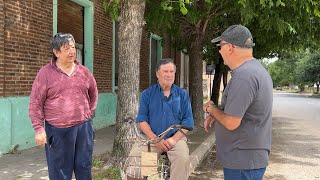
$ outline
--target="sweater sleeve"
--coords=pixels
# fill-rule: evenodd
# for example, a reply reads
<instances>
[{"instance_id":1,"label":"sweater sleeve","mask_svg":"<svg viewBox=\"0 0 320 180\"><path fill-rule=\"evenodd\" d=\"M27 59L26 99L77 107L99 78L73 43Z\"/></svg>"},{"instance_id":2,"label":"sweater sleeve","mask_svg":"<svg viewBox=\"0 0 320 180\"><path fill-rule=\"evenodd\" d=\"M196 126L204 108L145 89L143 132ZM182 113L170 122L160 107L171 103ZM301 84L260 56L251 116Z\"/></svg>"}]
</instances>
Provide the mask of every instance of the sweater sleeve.
<instances>
[{"instance_id":1,"label":"sweater sleeve","mask_svg":"<svg viewBox=\"0 0 320 180\"><path fill-rule=\"evenodd\" d=\"M44 72L45 71L40 70L35 79L33 84L31 93L30 97L29 112L29 116L31 120L34 129L36 133L40 133L44 132L44 116L43 109L47 94L47 85L46 76Z\"/></svg>"},{"instance_id":2,"label":"sweater sleeve","mask_svg":"<svg viewBox=\"0 0 320 180\"><path fill-rule=\"evenodd\" d=\"M95 111L96 107L97 107L98 99L98 91L96 81L93 75L89 72L88 71L88 75L90 80L90 86L88 92L90 100L90 106L91 112Z\"/></svg>"}]
</instances>

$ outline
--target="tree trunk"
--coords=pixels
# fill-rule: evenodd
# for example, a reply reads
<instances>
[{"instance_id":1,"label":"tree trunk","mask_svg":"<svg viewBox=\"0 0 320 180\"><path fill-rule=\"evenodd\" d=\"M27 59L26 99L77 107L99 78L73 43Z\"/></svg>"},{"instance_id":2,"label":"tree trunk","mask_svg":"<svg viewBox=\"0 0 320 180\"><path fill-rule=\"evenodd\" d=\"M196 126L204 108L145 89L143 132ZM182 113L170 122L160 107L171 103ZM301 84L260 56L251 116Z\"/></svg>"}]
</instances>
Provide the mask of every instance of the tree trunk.
<instances>
[{"instance_id":1,"label":"tree trunk","mask_svg":"<svg viewBox=\"0 0 320 180\"><path fill-rule=\"evenodd\" d=\"M213 81L212 92L210 100L214 102L214 103L218 105L218 102L220 94L221 79L223 74L223 66L224 66L222 57L220 55L218 62L217 67L216 65L215 73Z\"/></svg>"},{"instance_id":2,"label":"tree trunk","mask_svg":"<svg viewBox=\"0 0 320 180\"><path fill-rule=\"evenodd\" d=\"M227 78L228 74L228 71L224 66L222 67L223 71L223 82L224 90L226 88L228 80Z\"/></svg>"},{"instance_id":3,"label":"tree trunk","mask_svg":"<svg viewBox=\"0 0 320 180\"><path fill-rule=\"evenodd\" d=\"M194 39L191 44L188 48L190 62L189 60L189 70L189 83L190 97L192 104L192 109L195 125L200 127L203 125L204 117L204 113L202 109L203 105L203 88L202 84L203 84L202 74L203 70L202 67L203 63L202 54L202 39L201 35L195 35Z\"/></svg>"},{"instance_id":4,"label":"tree trunk","mask_svg":"<svg viewBox=\"0 0 320 180\"><path fill-rule=\"evenodd\" d=\"M319 94L319 86L320 84L318 83L316 83L317 89L316 94Z\"/></svg>"},{"instance_id":5,"label":"tree trunk","mask_svg":"<svg viewBox=\"0 0 320 180\"><path fill-rule=\"evenodd\" d=\"M114 140L112 155L117 162L121 162L129 154L132 144L129 142L124 140L128 135L128 126L124 126L123 120L126 118L131 117L135 119L138 111L139 103L139 68L140 54L142 31L144 23L145 0L121 0L121 10L119 18L120 23L118 35L119 39L119 71L117 104L116 125L116 132Z\"/></svg>"},{"instance_id":6,"label":"tree trunk","mask_svg":"<svg viewBox=\"0 0 320 180\"><path fill-rule=\"evenodd\" d=\"M300 91L300 92L304 92L305 88L303 84L301 84L299 85Z\"/></svg>"}]
</instances>

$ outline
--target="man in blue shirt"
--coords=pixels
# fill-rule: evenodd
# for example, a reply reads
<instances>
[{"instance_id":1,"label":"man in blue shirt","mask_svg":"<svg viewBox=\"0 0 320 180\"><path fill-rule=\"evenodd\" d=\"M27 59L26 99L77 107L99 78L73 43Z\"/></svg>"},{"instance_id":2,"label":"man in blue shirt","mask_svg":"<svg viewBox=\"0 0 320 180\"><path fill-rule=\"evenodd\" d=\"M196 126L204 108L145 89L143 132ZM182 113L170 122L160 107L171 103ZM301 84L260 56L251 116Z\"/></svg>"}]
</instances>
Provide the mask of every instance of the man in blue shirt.
<instances>
[{"instance_id":1,"label":"man in blue shirt","mask_svg":"<svg viewBox=\"0 0 320 180\"><path fill-rule=\"evenodd\" d=\"M150 139L154 139L161 133L166 130L169 126L179 124L193 128L194 124L190 100L186 91L174 84L176 68L174 63L171 59L163 59L157 64L156 75L158 80L157 84L151 86L142 93L140 100L140 105L137 120L140 130ZM166 152L171 163L170 172L170 179L173 180L177 179L182 180L188 179L190 172L189 149L186 142L187 140L182 132L175 130L171 130L164 140L157 143L153 149L154 151L159 153ZM187 130L182 130L187 134Z\"/></svg>"}]
</instances>

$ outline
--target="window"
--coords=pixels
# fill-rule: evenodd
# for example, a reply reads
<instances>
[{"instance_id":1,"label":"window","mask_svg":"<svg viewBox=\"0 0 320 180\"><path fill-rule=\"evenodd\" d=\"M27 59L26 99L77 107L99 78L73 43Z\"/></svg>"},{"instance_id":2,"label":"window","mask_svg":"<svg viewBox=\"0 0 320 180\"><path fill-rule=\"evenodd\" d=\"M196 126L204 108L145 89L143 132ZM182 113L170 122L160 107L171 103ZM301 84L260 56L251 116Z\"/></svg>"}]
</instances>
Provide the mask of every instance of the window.
<instances>
[{"instance_id":1,"label":"window","mask_svg":"<svg viewBox=\"0 0 320 180\"><path fill-rule=\"evenodd\" d=\"M151 34L150 41L150 65L149 84L152 85L157 83L156 71L155 71L157 63L161 60L162 56L162 50L161 41L161 37L158 36L154 34Z\"/></svg>"},{"instance_id":2,"label":"window","mask_svg":"<svg viewBox=\"0 0 320 180\"><path fill-rule=\"evenodd\" d=\"M83 54L83 45L76 43L75 48L76 46L76 58L79 62L80 64L84 65Z\"/></svg>"}]
</instances>

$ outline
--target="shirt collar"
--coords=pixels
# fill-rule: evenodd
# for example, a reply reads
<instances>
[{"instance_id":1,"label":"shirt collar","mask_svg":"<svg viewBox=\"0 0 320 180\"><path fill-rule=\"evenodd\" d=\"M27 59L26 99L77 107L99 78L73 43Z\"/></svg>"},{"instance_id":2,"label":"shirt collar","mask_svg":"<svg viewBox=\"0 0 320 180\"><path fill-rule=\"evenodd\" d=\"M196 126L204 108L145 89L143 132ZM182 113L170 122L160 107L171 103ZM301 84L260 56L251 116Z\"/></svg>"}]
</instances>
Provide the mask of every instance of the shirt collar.
<instances>
[{"instance_id":1,"label":"shirt collar","mask_svg":"<svg viewBox=\"0 0 320 180\"><path fill-rule=\"evenodd\" d=\"M177 88L175 84L172 84L170 91L170 95L171 94L176 91ZM157 86L160 91L163 92L163 91L159 83L157 83Z\"/></svg>"},{"instance_id":2,"label":"shirt collar","mask_svg":"<svg viewBox=\"0 0 320 180\"><path fill-rule=\"evenodd\" d=\"M246 62L250 62L256 59L254 58L249 60L248 60L241 64L240 66L233 70L231 70L231 76L233 74L239 69L246 64L248 63Z\"/></svg>"},{"instance_id":3,"label":"shirt collar","mask_svg":"<svg viewBox=\"0 0 320 180\"><path fill-rule=\"evenodd\" d=\"M52 58L50 61L50 64L54 66L55 67L57 67L56 62L57 61ZM77 65L79 65L79 61L77 59L73 62Z\"/></svg>"}]
</instances>

